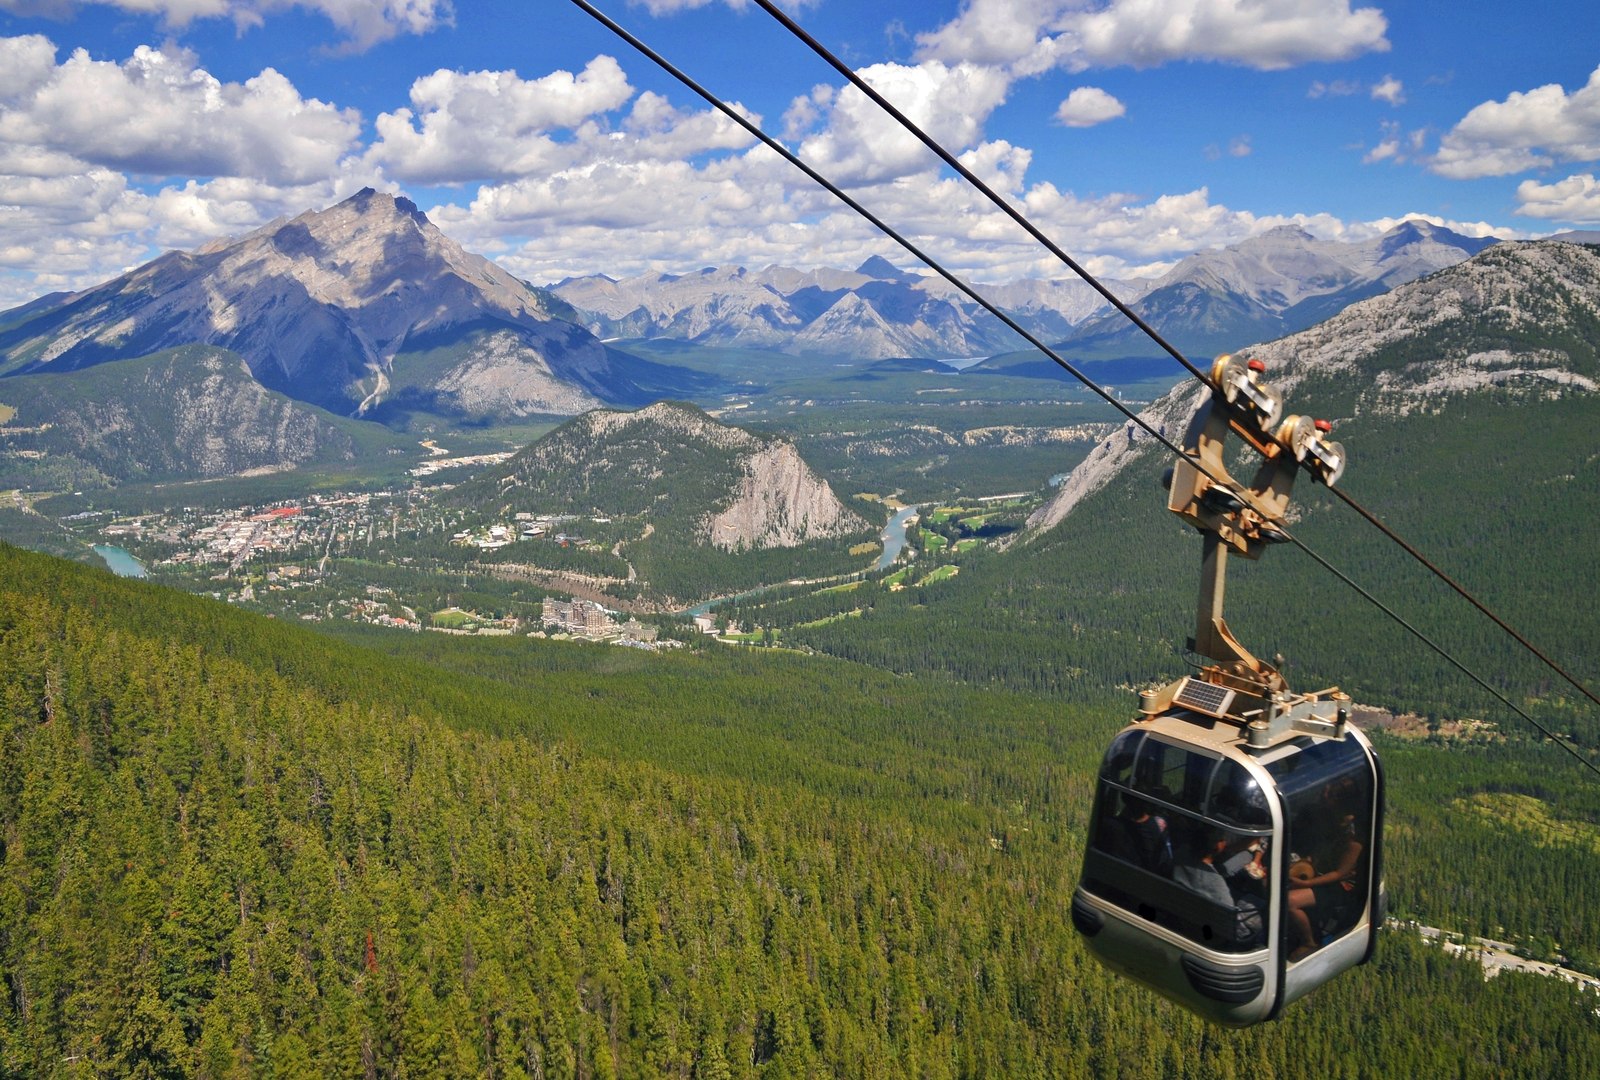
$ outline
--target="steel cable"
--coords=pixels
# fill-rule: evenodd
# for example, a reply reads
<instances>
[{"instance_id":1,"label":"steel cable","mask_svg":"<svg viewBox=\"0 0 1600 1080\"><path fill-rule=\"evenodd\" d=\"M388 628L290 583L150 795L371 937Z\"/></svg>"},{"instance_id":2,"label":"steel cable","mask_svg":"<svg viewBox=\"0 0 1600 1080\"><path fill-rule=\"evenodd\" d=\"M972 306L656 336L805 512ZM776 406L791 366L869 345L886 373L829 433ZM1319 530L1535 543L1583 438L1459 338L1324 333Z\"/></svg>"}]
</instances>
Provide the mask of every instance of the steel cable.
<instances>
[{"instance_id":1,"label":"steel cable","mask_svg":"<svg viewBox=\"0 0 1600 1080\"><path fill-rule=\"evenodd\" d=\"M1176 456L1189 461L1214 482L1221 482L1142 417L1131 410L947 268L738 111L587 0L571 0L578 7L656 65L815 182L1049 358ZM1598 776L1600 767L1509 700L1503 694L1284 528L1286 538L1458 669L1536 729L1562 747ZM1170 346L1164 346L1192 370L1198 370ZM1147 331L1160 343L1161 339L1151 330ZM1086 271L1078 271L1092 282ZM1141 327L1146 325L1130 314ZM1211 380L1200 376L1209 386Z\"/></svg>"},{"instance_id":2,"label":"steel cable","mask_svg":"<svg viewBox=\"0 0 1600 1080\"><path fill-rule=\"evenodd\" d=\"M1063 250L1020 211L893 104L771 0L753 0L757 4L824 61L895 120L1058 259L1195 377L1214 390L1218 389L1209 374L1193 363L1085 268ZM1527 639L1343 489L1333 489L1336 496L1542 662L1595 704L1600 705L1600 697Z\"/></svg>"}]
</instances>

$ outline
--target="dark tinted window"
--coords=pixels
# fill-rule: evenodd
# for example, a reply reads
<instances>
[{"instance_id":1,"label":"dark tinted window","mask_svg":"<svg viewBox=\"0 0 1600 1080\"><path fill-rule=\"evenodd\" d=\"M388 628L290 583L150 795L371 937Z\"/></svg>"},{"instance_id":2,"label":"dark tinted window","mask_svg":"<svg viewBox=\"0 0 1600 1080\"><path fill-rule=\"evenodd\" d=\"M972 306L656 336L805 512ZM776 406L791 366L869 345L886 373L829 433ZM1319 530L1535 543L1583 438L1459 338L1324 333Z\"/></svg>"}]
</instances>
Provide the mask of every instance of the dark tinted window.
<instances>
[{"instance_id":1,"label":"dark tinted window","mask_svg":"<svg viewBox=\"0 0 1600 1080\"><path fill-rule=\"evenodd\" d=\"M1206 782L1215 763L1214 759L1153 738L1147 738L1139 751L1134 770L1133 783L1135 790L1188 809L1201 810Z\"/></svg>"},{"instance_id":2,"label":"dark tinted window","mask_svg":"<svg viewBox=\"0 0 1600 1080\"><path fill-rule=\"evenodd\" d=\"M1104 759L1100 776L1122 784L1127 784L1131 772L1136 752L1145 733L1141 731L1128 731L1118 736L1113 742Z\"/></svg>"},{"instance_id":3,"label":"dark tinted window","mask_svg":"<svg viewBox=\"0 0 1600 1080\"><path fill-rule=\"evenodd\" d=\"M1372 771L1363 749L1352 739L1307 741L1299 752L1269 765L1283 795L1285 812L1285 843L1290 854L1289 918L1285 920L1285 948L1290 956L1305 955L1344 935L1359 923L1365 911L1370 890L1373 794ZM1296 883L1308 879L1310 887Z\"/></svg>"},{"instance_id":4,"label":"dark tinted window","mask_svg":"<svg viewBox=\"0 0 1600 1080\"><path fill-rule=\"evenodd\" d=\"M1270 811L1263 795L1240 766L1133 731L1115 741L1103 767L1083 881L1089 890L1151 921L1169 927L1212 949L1244 952L1264 944L1269 896Z\"/></svg>"},{"instance_id":5,"label":"dark tinted window","mask_svg":"<svg viewBox=\"0 0 1600 1080\"><path fill-rule=\"evenodd\" d=\"M1221 762L1213 775L1207 806L1207 815L1220 822L1249 829L1268 829L1272 823L1266 795L1256 780L1246 768L1237 762L1225 759Z\"/></svg>"}]
</instances>

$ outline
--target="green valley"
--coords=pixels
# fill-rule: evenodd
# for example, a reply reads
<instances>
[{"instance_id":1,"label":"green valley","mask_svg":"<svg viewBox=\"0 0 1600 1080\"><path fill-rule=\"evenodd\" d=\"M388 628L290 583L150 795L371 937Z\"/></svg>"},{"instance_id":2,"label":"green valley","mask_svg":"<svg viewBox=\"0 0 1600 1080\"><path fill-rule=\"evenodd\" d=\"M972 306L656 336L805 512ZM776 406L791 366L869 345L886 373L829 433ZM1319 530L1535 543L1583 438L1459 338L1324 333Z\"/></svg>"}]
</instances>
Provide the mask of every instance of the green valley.
<instances>
[{"instance_id":1,"label":"green valley","mask_svg":"<svg viewBox=\"0 0 1600 1080\"><path fill-rule=\"evenodd\" d=\"M4 861L0 865L0 966L10 990L0 1029L0 1066L9 1072L344 1075L1019 1075L1293 1075L1315 1067L1333 1045L1357 1071L1542 1076L1599 1053L1581 996L1556 981L1512 974L1485 982L1475 965L1394 929L1377 964L1348 976L1274 1026L1225 1038L1103 973L1084 953L1066 919L1092 765L1119 716L1011 694L925 685L851 665L764 653L639 654L562 645L384 634L350 645L179 594L0 547L0 659L8 671L0 743ZM1466 916L1516 934L1549 922L1521 899L1537 894L1573 949L1587 942L1582 896L1542 891L1561 866L1595 859L1591 844L1561 839L1510 862L1496 825L1464 816L1445 845L1431 841L1450 802L1522 776L1569 820L1600 816L1591 788L1527 748L1485 746L1451 754L1386 743L1398 806L1391 874L1402 914ZM1476 914L1459 903L1468 893L1503 901Z\"/></svg>"}]
</instances>

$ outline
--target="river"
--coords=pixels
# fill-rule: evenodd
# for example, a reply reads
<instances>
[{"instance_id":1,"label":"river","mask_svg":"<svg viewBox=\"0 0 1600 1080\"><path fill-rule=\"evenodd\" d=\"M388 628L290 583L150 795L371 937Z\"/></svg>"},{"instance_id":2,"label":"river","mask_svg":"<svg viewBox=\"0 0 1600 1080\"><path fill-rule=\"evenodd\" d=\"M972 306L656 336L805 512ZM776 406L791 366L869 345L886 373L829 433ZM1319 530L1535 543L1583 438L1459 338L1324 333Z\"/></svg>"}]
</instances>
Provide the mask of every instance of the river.
<instances>
[{"instance_id":1,"label":"river","mask_svg":"<svg viewBox=\"0 0 1600 1080\"><path fill-rule=\"evenodd\" d=\"M892 565L905 544L907 524L918 508L915 504L898 510L880 535L884 548L875 568L880 571ZM684 616L692 617L709 613L712 608L718 604L762 594L780 586L804 584L796 579L704 601L680 612ZM830 581L855 575L835 575ZM821 580L810 583L820 584Z\"/></svg>"},{"instance_id":2,"label":"river","mask_svg":"<svg viewBox=\"0 0 1600 1080\"><path fill-rule=\"evenodd\" d=\"M107 565L112 572L118 576L125 577L142 578L147 576L146 568L139 560L120 547L109 545L94 545L93 550Z\"/></svg>"},{"instance_id":3,"label":"river","mask_svg":"<svg viewBox=\"0 0 1600 1080\"><path fill-rule=\"evenodd\" d=\"M909 521L917 512L918 506L914 504L904 507L896 512L881 534L884 549L876 568L881 571L890 567L903 549L906 539L906 529Z\"/></svg>"},{"instance_id":4,"label":"river","mask_svg":"<svg viewBox=\"0 0 1600 1080\"><path fill-rule=\"evenodd\" d=\"M790 584L790 582L783 582L778 584L764 586L730 595L712 598L683 610L679 614L692 618L698 616L708 614L714 606L727 602L740 600L767 592L782 585Z\"/></svg>"}]
</instances>

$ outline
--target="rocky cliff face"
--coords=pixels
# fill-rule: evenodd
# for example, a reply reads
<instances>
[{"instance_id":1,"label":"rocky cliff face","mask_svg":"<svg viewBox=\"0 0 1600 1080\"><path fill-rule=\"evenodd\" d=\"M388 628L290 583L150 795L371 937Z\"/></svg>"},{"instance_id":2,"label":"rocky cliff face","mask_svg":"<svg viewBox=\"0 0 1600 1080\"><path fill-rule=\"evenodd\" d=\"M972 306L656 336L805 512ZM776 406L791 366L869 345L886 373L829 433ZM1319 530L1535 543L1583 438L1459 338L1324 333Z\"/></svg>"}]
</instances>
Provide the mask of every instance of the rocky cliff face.
<instances>
[{"instance_id":1,"label":"rocky cliff face","mask_svg":"<svg viewBox=\"0 0 1600 1080\"><path fill-rule=\"evenodd\" d=\"M358 451L354 440L335 418L268 390L253 379L239 356L214 348L192 346L93 371L86 380L66 380L51 376L20 377L0 384L8 400L17 403L17 415L10 426L26 433L0 439L0 456L74 459L111 478L183 476L219 477L256 469L289 467L315 461L349 460Z\"/></svg>"},{"instance_id":2,"label":"rocky cliff face","mask_svg":"<svg viewBox=\"0 0 1600 1080\"><path fill-rule=\"evenodd\" d=\"M792 547L806 542L853 534L869 527L861 517L845 508L827 483L812 472L791 443L776 442L756 449L741 458L742 473L732 505L706 519L703 535L714 545L728 550L747 548Z\"/></svg>"},{"instance_id":3,"label":"rocky cliff face","mask_svg":"<svg viewBox=\"0 0 1600 1080\"><path fill-rule=\"evenodd\" d=\"M622 369L626 362L584 331L557 319L563 305L447 238L408 200L368 189L333 207L271 224L238 240L214 243L191 253L172 253L87 292L36 305L0 335L0 372L68 372L195 342L237 351L261 385L339 413L370 413L400 386L431 394L473 415L575 411L604 401L631 403L647 399ZM484 328L498 330L492 363L481 353ZM407 359L423 342L426 362Z\"/></svg>"},{"instance_id":4,"label":"rocky cliff face","mask_svg":"<svg viewBox=\"0 0 1600 1080\"><path fill-rule=\"evenodd\" d=\"M1401 416L1435 408L1444 396L1502 390L1545 397L1600 392L1600 248L1557 242L1498 244L1467 261L1350 307L1318 326L1286 338L1239 350L1266 363L1270 382L1288 397L1290 411L1335 403L1347 411L1332 418ZM1027 533L1036 534L1057 524L1090 495L1111 482L1143 454L1164 450L1131 422L1105 440L1074 470L1055 497L1029 519ZM1150 425L1178 443L1208 390L1187 379L1140 414ZM1292 391L1314 379L1322 401L1296 403Z\"/></svg>"},{"instance_id":5,"label":"rocky cliff face","mask_svg":"<svg viewBox=\"0 0 1600 1080\"><path fill-rule=\"evenodd\" d=\"M871 526L841 503L827 482L813 472L791 444L720 423L692 405L664 401L633 412L598 410L582 415L519 453L499 476L462 491L464 499L513 501L555 510L648 517L657 535L675 534L678 540L733 550L785 547L867 531Z\"/></svg>"},{"instance_id":6,"label":"rocky cliff face","mask_svg":"<svg viewBox=\"0 0 1600 1080\"><path fill-rule=\"evenodd\" d=\"M551 366L546 357L559 351L560 345L549 340L550 335L540 331L519 332L507 329L487 333L470 343L459 360L444 370L432 383L436 401L447 411L473 416L521 417L544 414L569 415L600 407L602 402L581 384L563 379Z\"/></svg>"}]
</instances>

